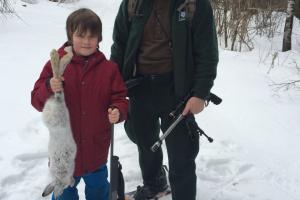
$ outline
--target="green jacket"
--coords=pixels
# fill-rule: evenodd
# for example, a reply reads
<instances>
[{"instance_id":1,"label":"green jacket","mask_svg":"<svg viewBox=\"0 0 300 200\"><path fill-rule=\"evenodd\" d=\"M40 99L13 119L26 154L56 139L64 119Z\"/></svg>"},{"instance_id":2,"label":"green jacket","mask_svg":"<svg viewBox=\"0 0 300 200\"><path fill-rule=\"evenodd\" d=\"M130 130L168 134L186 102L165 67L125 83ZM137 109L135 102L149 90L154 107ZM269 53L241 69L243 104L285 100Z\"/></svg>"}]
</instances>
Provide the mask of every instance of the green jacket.
<instances>
[{"instance_id":1,"label":"green jacket","mask_svg":"<svg viewBox=\"0 0 300 200\"><path fill-rule=\"evenodd\" d=\"M209 94L216 76L216 70L218 62L218 46L214 21L212 9L209 0L197 0L195 13L190 27L189 21L179 17L180 13L177 9L185 0L171 0L171 14L170 18L171 26L172 52L172 60L174 76L175 93L178 98L185 97L190 91L195 96L205 99ZM133 16L131 23L128 19L128 11L127 6L128 0L123 0L121 4L115 21L113 33L113 44L111 48L111 60L115 61L118 65L125 81L133 77L135 73L136 60L140 42L143 34L143 29L151 13L152 5L152 0L143 0L138 15Z\"/></svg>"}]
</instances>

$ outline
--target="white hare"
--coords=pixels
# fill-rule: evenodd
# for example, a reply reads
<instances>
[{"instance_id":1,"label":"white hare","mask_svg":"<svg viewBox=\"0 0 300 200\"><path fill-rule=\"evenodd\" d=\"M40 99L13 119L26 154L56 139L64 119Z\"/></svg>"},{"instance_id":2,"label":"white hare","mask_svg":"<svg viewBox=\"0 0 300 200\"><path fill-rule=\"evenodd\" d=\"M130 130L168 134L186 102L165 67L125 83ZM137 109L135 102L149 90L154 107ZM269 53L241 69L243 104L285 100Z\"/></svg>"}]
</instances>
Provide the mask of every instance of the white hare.
<instances>
[{"instance_id":1,"label":"white hare","mask_svg":"<svg viewBox=\"0 0 300 200\"><path fill-rule=\"evenodd\" d=\"M73 136L71 129L70 122L69 112L66 106L63 92L56 93L47 100L43 109L42 115L44 123L47 127L49 131L49 138L48 151L50 162L50 172L53 178L52 182L46 186L42 195L44 197L48 195L52 192L54 192L55 199L56 198L61 195L63 191L66 187L74 185L74 180L73 176L75 165L75 160L77 148ZM51 63L54 77L60 78L63 73L66 66L72 58L72 47L66 47L65 50L68 53L60 59L56 50L52 50L51 55Z\"/></svg>"}]
</instances>

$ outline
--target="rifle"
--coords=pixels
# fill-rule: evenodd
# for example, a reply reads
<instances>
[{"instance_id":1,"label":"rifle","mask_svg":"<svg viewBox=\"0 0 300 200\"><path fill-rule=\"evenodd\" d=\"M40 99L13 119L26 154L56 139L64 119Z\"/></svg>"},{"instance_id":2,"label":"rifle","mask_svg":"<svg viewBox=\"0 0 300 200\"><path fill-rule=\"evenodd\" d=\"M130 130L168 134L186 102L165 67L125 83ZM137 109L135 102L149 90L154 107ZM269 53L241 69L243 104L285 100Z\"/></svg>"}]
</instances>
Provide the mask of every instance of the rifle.
<instances>
[{"instance_id":1,"label":"rifle","mask_svg":"<svg viewBox=\"0 0 300 200\"><path fill-rule=\"evenodd\" d=\"M130 79L125 82L125 84L127 88L127 96L129 97L133 96L134 92L134 88L139 85L141 84L141 83L145 78L144 76L141 76L137 77Z\"/></svg>"},{"instance_id":2,"label":"rifle","mask_svg":"<svg viewBox=\"0 0 300 200\"><path fill-rule=\"evenodd\" d=\"M210 143L213 142L213 138L210 137L201 129L200 128L195 120L194 116L191 114L186 115L188 116L183 116L182 114L182 110L183 110L187 102L192 95L188 94L176 107L176 108L168 115L174 119L174 121L165 132L159 139L158 141L154 143L151 149L154 152L158 150L158 149L161 145L164 139L169 135L179 122L185 119L186 124L188 128L188 132L191 138L192 136L193 138L194 133L198 133L200 136L203 135L207 138ZM215 105L219 105L222 101L222 99L216 95L212 93L210 93L210 94L205 100L205 104L206 106L211 102L215 104Z\"/></svg>"},{"instance_id":3,"label":"rifle","mask_svg":"<svg viewBox=\"0 0 300 200\"><path fill-rule=\"evenodd\" d=\"M124 184L124 180L123 176L122 171L121 172L122 167L121 163L119 161L119 157L113 155L114 145L114 125L112 125L111 128L111 143L110 162L110 185L109 196L109 200L125 200Z\"/></svg>"},{"instance_id":4,"label":"rifle","mask_svg":"<svg viewBox=\"0 0 300 200\"><path fill-rule=\"evenodd\" d=\"M129 90L138 85L143 81L145 77L141 76L139 77L135 77L137 78L130 79L125 82L125 84L128 90Z\"/></svg>"},{"instance_id":5,"label":"rifle","mask_svg":"<svg viewBox=\"0 0 300 200\"><path fill-rule=\"evenodd\" d=\"M126 81L125 84L128 90L128 91L133 89L135 87L141 84L141 82L147 77L143 76L138 76L140 77L133 78ZM212 102L216 105L219 105L222 101L222 99L216 95L212 93L211 93L208 95L209 96L205 98L206 106L210 103L208 102ZM176 107L174 111L169 114L173 116L177 113L177 112L181 110L182 106L183 108L189 98L193 95L189 94L176 106Z\"/></svg>"}]
</instances>

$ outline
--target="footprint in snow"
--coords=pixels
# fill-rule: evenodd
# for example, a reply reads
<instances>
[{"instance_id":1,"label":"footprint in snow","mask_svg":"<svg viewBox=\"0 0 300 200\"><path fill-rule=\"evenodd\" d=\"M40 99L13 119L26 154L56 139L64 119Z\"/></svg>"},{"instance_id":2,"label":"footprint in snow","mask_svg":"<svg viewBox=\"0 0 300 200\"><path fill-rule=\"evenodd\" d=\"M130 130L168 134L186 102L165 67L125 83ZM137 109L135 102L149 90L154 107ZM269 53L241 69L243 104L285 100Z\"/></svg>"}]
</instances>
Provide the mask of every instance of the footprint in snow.
<instances>
[{"instance_id":1,"label":"footprint in snow","mask_svg":"<svg viewBox=\"0 0 300 200\"><path fill-rule=\"evenodd\" d=\"M26 175L26 171L28 170L23 170L23 171L17 174L10 175L6 177L3 179L2 180L0 183L1 187L5 187L11 185L13 185L17 183L22 182L22 181Z\"/></svg>"},{"instance_id":2,"label":"footprint in snow","mask_svg":"<svg viewBox=\"0 0 300 200\"><path fill-rule=\"evenodd\" d=\"M15 158L13 159L18 160L24 162L36 160L43 159L48 157L48 153L46 152L41 152L39 153L28 153L22 154L15 156Z\"/></svg>"}]
</instances>

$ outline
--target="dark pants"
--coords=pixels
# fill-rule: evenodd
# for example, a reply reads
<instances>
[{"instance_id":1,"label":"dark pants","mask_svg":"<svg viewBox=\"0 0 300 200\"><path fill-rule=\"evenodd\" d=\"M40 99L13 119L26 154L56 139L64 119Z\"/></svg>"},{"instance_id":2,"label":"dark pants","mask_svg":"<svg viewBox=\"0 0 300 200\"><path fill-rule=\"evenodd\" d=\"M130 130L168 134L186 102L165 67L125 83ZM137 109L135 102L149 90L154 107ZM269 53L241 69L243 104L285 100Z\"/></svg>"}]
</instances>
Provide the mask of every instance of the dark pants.
<instances>
[{"instance_id":1,"label":"dark pants","mask_svg":"<svg viewBox=\"0 0 300 200\"><path fill-rule=\"evenodd\" d=\"M143 180L145 185L150 185L155 182L155 178L161 174L163 154L161 149L154 153L150 149L153 144L159 139L160 128L164 133L173 121L168 115L176 106L178 102L174 94L172 74L166 74L164 75L147 77L141 84L134 89L133 95L130 99L129 117L125 124L126 131L130 139L137 144L139 153L139 162L142 173ZM175 128L172 132L166 139L166 144L169 161L169 179L172 191L172 196L173 200L194 200L196 196L196 188L195 159L199 150L199 137L197 134L192 140L189 134L184 119Z\"/></svg>"}]
</instances>

